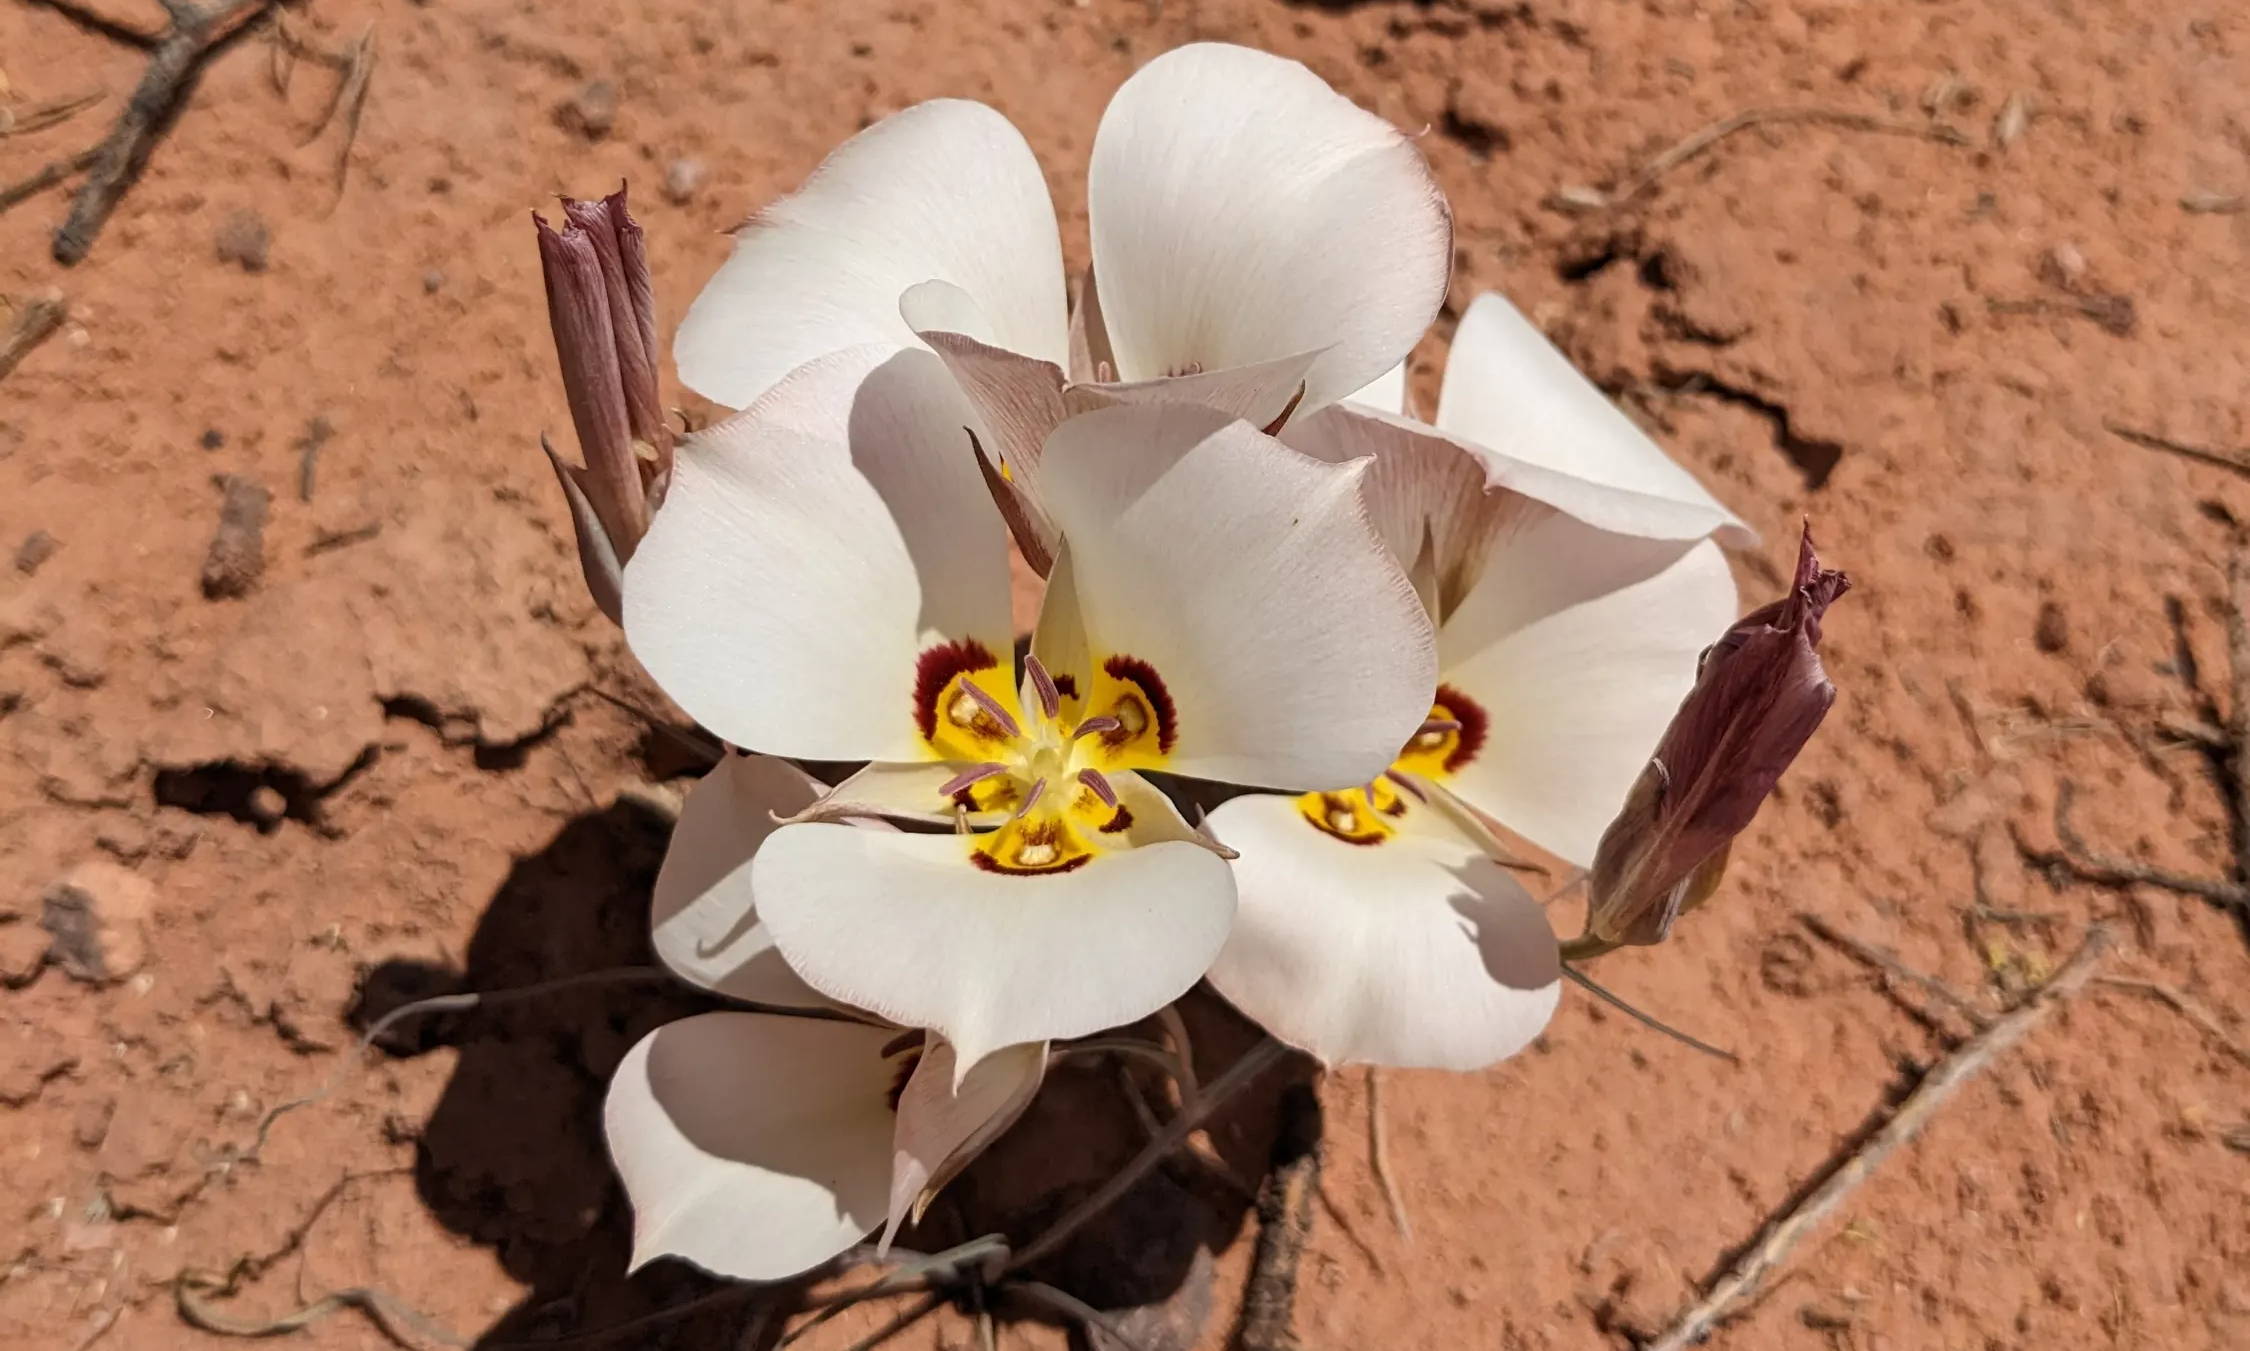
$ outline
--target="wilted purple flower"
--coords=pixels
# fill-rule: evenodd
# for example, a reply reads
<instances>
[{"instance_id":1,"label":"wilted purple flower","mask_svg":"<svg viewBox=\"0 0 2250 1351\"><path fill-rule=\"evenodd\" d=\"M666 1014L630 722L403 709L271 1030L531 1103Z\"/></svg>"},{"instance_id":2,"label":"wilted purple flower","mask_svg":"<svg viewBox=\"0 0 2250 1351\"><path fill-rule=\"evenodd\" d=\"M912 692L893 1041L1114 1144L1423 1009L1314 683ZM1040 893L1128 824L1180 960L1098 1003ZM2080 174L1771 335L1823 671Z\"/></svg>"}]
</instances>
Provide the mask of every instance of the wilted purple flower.
<instances>
[{"instance_id":1,"label":"wilted purple flower","mask_svg":"<svg viewBox=\"0 0 2250 1351\"><path fill-rule=\"evenodd\" d=\"M1817 653L1823 613L1851 584L1844 573L1821 568L1807 526L1790 594L1742 618L1701 656L1696 684L1670 723L1654 754L1599 843L1589 882L1587 934L1571 947L1575 955L1662 941L1676 918L1711 895L1724 871L1730 842L1750 821L1825 716L1836 695Z\"/></svg>"},{"instance_id":2,"label":"wilted purple flower","mask_svg":"<svg viewBox=\"0 0 2250 1351\"><path fill-rule=\"evenodd\" d=\"M642 233L627 211L626 190L622 188L598 202L563 198L565 224L559 233L534 215L553 335L584 466L571 466L542 441L571 508L583 574L597 603L614 621L619 616L620 572L644 533L671 475L672 445L658 396L657 353L652 292Z\"/></svg>"}]
</instances>

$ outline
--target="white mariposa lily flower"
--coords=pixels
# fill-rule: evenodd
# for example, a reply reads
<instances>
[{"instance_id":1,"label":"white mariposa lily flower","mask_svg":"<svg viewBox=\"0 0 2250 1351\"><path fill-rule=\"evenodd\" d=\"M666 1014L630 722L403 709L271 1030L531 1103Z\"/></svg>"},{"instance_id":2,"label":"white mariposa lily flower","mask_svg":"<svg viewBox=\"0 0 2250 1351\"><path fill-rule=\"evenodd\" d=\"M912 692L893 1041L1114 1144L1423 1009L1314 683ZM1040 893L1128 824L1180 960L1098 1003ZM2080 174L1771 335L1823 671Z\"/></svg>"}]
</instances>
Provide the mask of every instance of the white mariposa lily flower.
<instances>
[{"instance_id":1,"label":"white mariposa lily flower","mask_svg":"<svg viewBox=\"0 0 2250 1351\"><path fill-rule=\"evenodd\" d=\"M1574 865L1585 866L1695 677L1697 653L1734 618L1736 589L1713 534L1742 539L1748 530L1627 421L1503 299L1486 295L1465 316L1447 370L1439 428L1353 402L1292 424L1284 438L1300 451L1337 463L1375 456L1365 489L1379 531L1408 569L1437 627L1440 676L1427 719L1385 774L1351 787L1291 799L1240 797L1213 812L1209 827L1236 851L1241 914L1211 979L1219 991L1278 1035L1329 1060L1468 1069L1514 1054L1543 1027L1557 1000L1558 961L1553 936L1529 893L1500 865L1484 820L1495 821Z\"/></svg>"},{"instance_id":2,"label":"white mariposa lily flower","mask_svg":"<svg viewBox=\"0 0 2250 1351\"><path fill-rule=\"evenodd\" d=\"M1196 43L1157 57L1118 89L1097 130L1087 181L1093 269L1071 311L1054 211L1039 166L1020 133L991 107L959 99L924 102L874 124L836 149L795 194L764 209L738 232L735 252L692 305L674 344L682 381L713 400L740 408L801 364L848 345L930 345L951 365L993 434L986 448L1023 502L1035 565L1052 549L1037 466L1047 435L1069 412L1147 397L1201 403L1265 427L1328 405L1392 371L1426 329L1444 298L1451 255L1451 216L1418 150L1394 126L1352 104L1299 63L1243 47Z\"/></svg>"},{"instance_id":3,"label":"white mariposa lily flower","mask_svg":"<svg viewBox=\"0 0 2250 1351\"><path fill-rule=\"evenodd\" d=\"M1138 774L1148 768L1269 788L1365 781L1422 722L1436 668L1428 617L1367 517L1358 486L1368 464L1324 464L1204 407L1156 403L1103 409L1065 422L1044 445L1046 500L1062 544L1020 685L1010 643L1006 529L966 444L979 419L936 356L878 345L841 352L798 369L743 413L683 444L666 505L626 571L624 631L641 663L682 707L729 743L799 759L872 761L817 810L772 835L749 871L713 880L714 889L756 884L760 914L791 969L821 993L905 1026L930 1028L955 1046L963 1073L996 1047L1088 1034L1148 1015L1204 975L1234 916L1234 881L1220 850ZM958 833L871 832L821 818L866 813L959 826Z\"/></svg>"},{"instance_id":4,"label":"white mariposa lily flower","mask_svg":"<svg viewBox=\"0 0 2250 1351\"><path fill-rule=\"evenodd\" d=\"M614 1077L604 1110L607 1141L635 1211L634 1267L663 1255L679 1256L719 1275L758 1280L784 1279L825 1262L881 1226L884 1240L1019 1117L1041 1085L1048 1050L1043 1042L1002 1048L960 1076L953 1048L943 1041L871 1022L726 1011L696 1016L658 1028L630 1050ZM654 943L659 956L681 977L718 993L772 1005L835 1009L784 965L758 916L747 876L751 860L776 829L776 815L800 812L818 800L823 787L784 761L731 753L688 796L654 894Z\"/></svg>"}]
</instances>

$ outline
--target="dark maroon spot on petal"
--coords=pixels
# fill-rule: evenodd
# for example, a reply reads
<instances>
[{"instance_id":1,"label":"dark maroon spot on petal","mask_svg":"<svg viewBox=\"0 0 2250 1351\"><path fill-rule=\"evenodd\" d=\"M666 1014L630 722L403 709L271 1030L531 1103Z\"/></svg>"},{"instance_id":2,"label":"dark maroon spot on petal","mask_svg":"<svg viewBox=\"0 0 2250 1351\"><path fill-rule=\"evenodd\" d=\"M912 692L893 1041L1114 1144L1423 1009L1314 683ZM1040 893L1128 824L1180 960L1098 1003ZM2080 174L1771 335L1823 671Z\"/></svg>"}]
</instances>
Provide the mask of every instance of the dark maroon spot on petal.
<instances>
[{"instance_id":1,"label":"dark maroon spot on petal","mask_svg":"<svg viewBox=\"0 0 2250 1351\"><path fill-rule=\"evenodd\" d=\"M1075 699L1079 697L1079 690L1074 676L1069 674L1054 674L1052 678L1054 686L1061 697L1069 699Z\"/></svg>"},{"instance_id":2,"label":"dark maroon spot on petal","mask_svg":"<svg viewBox=\"0 0 2250 1351\"><path fill-rule=\"evenodd\" d=\"M1394 797L1390 804L1379 809L1385 814L1394 818L1404 816L1408 809L1408 804L1403 797Z\"/></svg>"},{"instance_id":3,"label":"dark maroon spot on petal","mask_svg":"<svg viewBox=\"0 0 2250 1351\"><path fill-rule=\"evenodd\" d=\"M1438 687L1433 703L1444 711L1445 716L1460 724L1455 745L1444 761L1444 768L1450 772L1457 771L1473 761L1484 746L1488 734L1489 718L1480 705L1453 687L1447 685Z\"/></svg>"},{"instance_id":4,"label":"dark maroon spot on petal","mask_svg":"<svg viewBox=\"0 0 2250 1351\"><path fill-rule=\"evenodd\" d=\"M1055 875L1071 871L1090 861L1092 855L1083 853L1067 857L1054 864L1037 867L1027 867L1010 865L981 850L971 852L971 857L976 866L987 872L1015 876Z\"/></svg>"},{"instance_id":5,"label":"dark maroon spot on petal","mask_svg":"<svg viewBox=\"0 0 2250 1351\"><path fill-rule=\"evenodd\" d=\"M1175 744L1177 733L1177 718L1176 707L1165 684L1153 667L1141 659L1122 654L1108 658L1103 668L1110 676L1133 685L1143 697L1154 718L1160 752L1169 753Z\"/></svg>"},{"instance_id":6,"label":"dark maroon spot on petal","mask_svg":"<svg viewBox=\"0 0 2250 1351\"><path fill-rule=\"evenodd\" d=\"M939 710L938 702L946 688L955 676L988 669L997 665L995 658L982 644L972 638L933 646L919 656L916 667L913 710L917 727L925 740L935 737Z\"/></svg>"},{"instance_id":7,"label":"dark maroon spot on petal","mask_svg":"<svg viewBox=\"0 0 2250 1351\"><path fill-rule=\"evenodd\" d=\"M1127 829L1134 823L1134 817L1128 808L1120 805L1107 823L1099 827L1100 833L1117 833Z\"/></svg>"}]
</instances>

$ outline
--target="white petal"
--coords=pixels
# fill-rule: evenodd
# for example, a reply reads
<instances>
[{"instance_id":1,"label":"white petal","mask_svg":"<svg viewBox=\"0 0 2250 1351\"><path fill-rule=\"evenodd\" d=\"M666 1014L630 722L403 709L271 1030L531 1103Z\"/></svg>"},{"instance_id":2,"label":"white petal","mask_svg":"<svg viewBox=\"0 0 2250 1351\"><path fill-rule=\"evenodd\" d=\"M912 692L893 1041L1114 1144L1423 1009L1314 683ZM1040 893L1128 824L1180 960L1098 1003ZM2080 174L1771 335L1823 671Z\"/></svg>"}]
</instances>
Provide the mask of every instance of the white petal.
<instances>
[{"instance_id":1,"label":"white petal","mask_svg":"<svg viewBox=\"0 0 2250 1351\"><path fill-rule=\"evenodd\" d=\"M1384 413L1402 416L1407 415L1408 379L1407 361L1403 360L1358 390L1345 396L1346 401Z\"/></svg>"},{"instance_id":2,"label":"white petal","mask_svg":"<svg viewBox=\"0 0 2250 1351\"><path fill-rule=\"evenodd\" d=\"M981 339L1060 363L1067 353L1065 285L1055 216L1041 171L1020 133L991 107L960 100L936 100L911 107L867 128L834 150L795 194L767 206L738 231L735 251L693 303L674 340L681 382L720 404L744 407L796 367L836 350L866 344L909 345L914 338L898 311L902 292L932 278L951 283L972 299L986 326Z\"/></svg>"},{"instance_id":3,"label":"white petal","mask_svg":"<svg viewBox=\"0 0 2250 1351\"><path fill-rule=\"evenodd\" d=\"M1304 351L1223 369L1128 382L1112 382L1073 386L1067 401L1073 413L1124 403L1193 403L1260 428L1270 427L1286 416L1294 417L1304 405L1304 391L1322 352Z\"/></svg>"},{"instance_id":4,"label":"white petal","mask_svg":"<svg viewBox=\"0 0 2250 1351\"><path fill-rule=\"evenodd\" d=\"M652 909L654 950L669 968L691 983L737 998L778 1005L825 1006L828 1001L804 984L787 966L758 917L750 877L750 860L776 827L775 816L803 811L822 793L821 785L793 766L770 757L730 753L688 793L655 884Z\"/></svg>"},{"instance_id":5,"label":"white petal","mask_svg":"<svg viewBox=\"0 0 2250 1351\"><path fill-rule=\"evenodd\" d=\"M1103 661L1130 656L1155 669L1177 710L1177 741L1164 766L1182 773L1251 785L1304 788L1362 782L1384 769L1427 714L1435 669L1427 615L1401 570L1368 521L1357 484L1365 464L1337 467L1298 454L1245 425L1191 406L1136 405L1089 413L1064 424L1048 442L1043 476L1050 509L1068 544L1079 615L1092 652Z\"/></svg>"},{"instance_id":6,"label":"white petal","mask_svg":"<svg viewBox=\"0 0 2250 1351\"><path fill-rule=\"evenodd\" d=\"M666 503L626 569L625 633L636 656L675 701L726 741L763 752L812 759L915 759L927 755L913 719L917 660L940 642L973 641L1004 662L1011 646L1006 533L968 448L965 428L975 418L943 364L929 352L859 348L804 366L744 412L682 443Z\"/></svg>"},{"instance_id":7,"label":"white petal","mask_svg":"<svg viewBox=\"0 0 2250 1351\"><path fill-rule=\"evenodd\" d=\"M1495 481L1610 531L1662 539L1693 540L1715 532L1729 547L1750 548L1758 542L1755 534L1637 427L1520 312L1499 293L1485 293L1472 303L1458 326L1446 366L1436 425L1486 454Z\"/></svg>"},{"instance_id":8,"label":"white petal","mask_svg":"<svg viewBox=\"0 0 2250 1351\"><path fill-rule=\"evenodd\" d=\"M753 863L765 919L793 967L819 990L902 1025L932 1028L953 1043L966 1064L1010 1043L1077 1037L1140 1018L1176 997L1201 977L1222 943L1234 909L1233 885L1224 860L1196 843L1157 843L1100 854L1073 871L1033 876L994 874L972 866L965 840L949 835L867 832L827 823L805 823L778 830Z\"/></svg>"},{"instance_id":9,"label":"white petal","mask_svg":"<svg viewBox=\"0 0 2250 1351\"><path fill-rule=\"evenodd\" d=\"M1700 651L1722 635L1736 616L1736 591L1723 555L1710 540L1691 545L1611 534L1551 512L1528 515L1498 540L1480 581L1439 633L1442 681L1480 704L1488 721L1482 750L1446 782L1467 802L1519 834L1573 864L1590 865L1598 841L1694 680Z\"/></svg>"},{"instance_id":10,"label":"white petal","mask_svg":"<svg viewBox=\"0 0 2250 1351\"><path fill-rule=\"evenodd\" d=\"M1236 924L1210 978L1215 989L1277 1036L1331 1064L1360 1062L1469 1071L1515 1054L1541 1032L1557 1004L1559 974L1556 942L1541 909L1513 875L1459 836L1432 806L1418 804L1407 811L1412 828L1372 844L1350 844L1311 825L1290 797L1259 794L1235 798L1214 810L1209 826L1241 855L1235 864L1240 901Z\"/></svg>"},{"instance_id":11,"label":"white petal","mask_svg":"<svg viewBox=\"0 0 2250 1351\"><path fill-rule=\"evenodd\" d=\"M710 1013L664 1025L632 1047L615 1073L603 1112L610 1151L635 1214L634 1267L666 1254L681 1257L722 1277L776 1281L801 1273L847 1249L882 1221L888 1188L893 1120L887 1099L894 1071L880 1051L896 1032L852 1023L744 1013Z\"/></svg>"},{"instance_id":12,"label":"white petal","mask_svg":"<svg viewBox=\"0 0 2250 1351\"><path fill-rule=\"evenodd\" d=\"M1364 407L1339 405L1291 422L1280 438L1293 449L1331 463L1345 463L1362 455L1375 457L1362 484L1370 515L1387 546L1412 575L1425 568L1435 589L1436 613L1442 617L1456 604L1483 566L1493 538L1511 516L1526 509L1529 499L1491 486L1481 458L1426 427Z\"/></svg>"},{"instance_id":13,"label":"white petal","mask_svg":"<svg viewBox=\"0 0 2250 1351\"><path fill-rule=\"evenodd\" d=\"M1323 351L1308 379L1306 411L1352 393L1402 359L1431 322L1444 296L1451 257L1451 216L1417 148L1392 125L1354 105L1297 62L1241 47L1194 43L1157 57L1118 89L1097 131L1088 180L1092 250L1103 316L1123 380L1139 380L1191 370L1218 371L1298 352Z\"/></svg>"},{"instance_id":14,"label":"white petal","mask_svg":"<svg viewBox=\"0 0 2250 1351\"><path fill-rule=\"evenodd\" d=\"M1029 1105L1041 1084L1048 1057L1047 1043L1039 1042L1004 1048L986 1056L963 1074L951 1044L934 1038L920 1058L898 1101L890 1196L882 1243L886 1249L901 1224L910 1216L918 1219L927 1199L960 1172L975 1156L1005 1133Z\"/></svg>"}]
</instances>

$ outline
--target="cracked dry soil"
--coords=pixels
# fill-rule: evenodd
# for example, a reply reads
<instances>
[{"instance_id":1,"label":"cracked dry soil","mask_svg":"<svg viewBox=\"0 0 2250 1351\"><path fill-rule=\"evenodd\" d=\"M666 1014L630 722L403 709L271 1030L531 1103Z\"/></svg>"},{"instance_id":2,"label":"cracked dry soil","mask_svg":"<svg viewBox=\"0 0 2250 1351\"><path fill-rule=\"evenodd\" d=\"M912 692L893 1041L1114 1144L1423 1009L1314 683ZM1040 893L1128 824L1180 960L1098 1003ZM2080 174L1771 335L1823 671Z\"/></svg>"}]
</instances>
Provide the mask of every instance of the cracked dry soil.
<instances>
[{"instance_id":1,"label":"cracked dry soil","mask_svg":"<svg viewBox=\"0 0 2250 1351\"><path fill-rule=\"evenodd\" d=\"M1082 167L1105 92L1150 54L1194 37L1245 41L1297 56L1419 139L1455 204L1455 299L1413 368L1427 401L1459 306L1501 286L1767 538L1737 564L1747 598L1776 586L1802 515L1859 585L1827 625L1839 710L1738 853L1725 893L1664 948L1608 958L1606 983L1744 1057L1738 1068L1699 1057L1573 996L1537 1050L1481 1076L1387 1079L1391 1165L1416 1234L1399 1236L1369 1175L1361 1074L1326 1084L1324 1194L1298 1279L1297 1330L1308 1347L1617 1348L1660 1326L1825 1158L1945 1050L1945 1023L1800 930L1801 910L1899 954L1991 1010L2105 917L2129 940L2117 970L2187 990L2242 1037L2250 951L2211 906L2148 890L2089 888L2024 867L2010 832L2043 842L2065 776L2087 836L2151 863L2214 876L2228 867L2228 815L2201 751L2158 734L2166 717L2207 717L2196 671L2224 670L2226 561L2250 511L2250 484L2112 435L2107 422L2210 447L2250 445L2250 14L2221 0L1871 4L1427 0L878 4L313 0L296 27L332 49L376 24L382 55L340 198L331 139L300 146L331 88L309 64L278 94L258 38L226 49L83 265L50 262L55 191L0 213L0 297L64 291L70 319L0 386L0 705L0 1346L216 1347L178 1319L171 1286L184 1270L235 1274L217 1308L268 1319L341 1287L375 1286L456 1335L490 1344L601 1329L708 1289L668 1265L623 1278L626 1215L598 1146L600 1084L635 1035L693 1003L647 986L594 991L408 1026L328 1101L279 1120L256 1163L239 1161L268 1109L327 1082L368 1014L423 993L507 986L644 959L644 899L664 833L619 790L692 772L693 753L614 702L662 707L581 593L537 432L564 430L526 210L632 179L670 321L726 251L722 233L870 118L937 94L992 100L1034 139L1083 258ZM2097 988L1965 1093L1716 1345L1735 1350L2250 1345L2250 1077L2191 1024L2149 999ZM1240 1199L1192 1168L1157 1175L1052 1275L1170 1347L1226 1345L1256 1225ZM1084 1071L936 1213L943 1227L1051 1214L1140 1139L1107 1072ZM102 88L110 98L60 125L0 139L0 182L98 138L143 59L43 5L0 10L0 102L27 107ZM41 896L88 860L126 868L153 891L131 972L94 984L48 961ZM1796 124L1734 133L1613 211L1572 209L1698 127L1748 108L1805 106L1958 129L1964 143ZM256 576L204 593L226 474L268 490ZM1253 1175L1266 1159L1270 1102L1221 1125L1219 1153ZM633 1345L725 1345L742 1313L727 1308L639 1336ZM376 1326L347 1310L291 1335L307 1348L382 1346ZM971 1324L948 1310L899 1344L970 1346ZM262 271L219 256L241 219L265 229ZM883 1316L859 1309L813 1345L843 1347ZM1061 1329L1011 1321L1007 1346L1060 1346ZM1214 1064L1241 1031L1204 1009ZM139 0L97 0L120 22L153 23Z\"/></svg>"}]
</instances>

